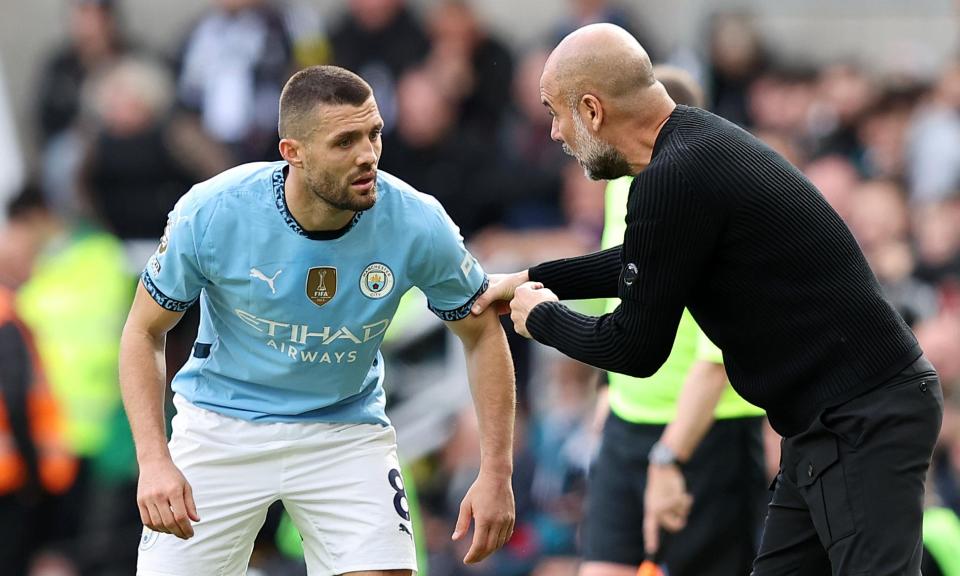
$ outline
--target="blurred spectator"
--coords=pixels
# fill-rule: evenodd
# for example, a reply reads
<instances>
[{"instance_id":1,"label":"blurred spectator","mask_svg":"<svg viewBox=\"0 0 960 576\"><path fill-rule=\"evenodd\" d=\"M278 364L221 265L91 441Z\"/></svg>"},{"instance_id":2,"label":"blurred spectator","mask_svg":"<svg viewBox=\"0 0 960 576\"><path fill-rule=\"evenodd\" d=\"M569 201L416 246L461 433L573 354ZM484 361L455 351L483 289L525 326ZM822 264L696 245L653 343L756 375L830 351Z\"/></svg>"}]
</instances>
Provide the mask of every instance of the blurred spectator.
<instances>
[{"instance_id":1,"label":"blurred spectator","mask_svg":"<svg viewBox=\"0 0 960 576\"><path fill-rule=\"evenodd\" d=\"M5 206L21 186L24 176L23 158L19 146L13 114L9 104L3 63L0 59L0 206ZM0 212L0 226L2 226L6 215Z\"/></svg>"},{"instance_id":2,"label":"blurred spectator","mask_svg":"<svg viewBox=\"0 0 960 576\"><path fill-rule=\"evenodd\" d=\"M80 191L95 213L113 233L122 239L158 239L162 233L167 214L179 198L196 182L204 180L230 166L229 153L197 129L197 124L180 115L172 114L173 90L172 80L165 69L147 60L127 58L118 62L92 79L89 89L95 127L91 135L80 175Z\"/></svg>"},{"instance_id":3,"label":"blurred spectator","mask_svg":"<svg viewBox=\"0 0 960 576\"><path fill-rule=\"evenodd\" d=\"M756 129L767 130L794 137L802 136L806 133L811 108L815 97L815 71L800 67L780 67L761 74L750 86L748 93L748 105L751 122Z\"/></svg>"},{"instance_id":4,"label":"blurred spectator","mask_svg":"<svg viewBox=\"0 0 960 576\"><path fill-rule=\"evenodd\" d=\"M909 135L907 155L907 175L909 179L911 199L918 202L941 201L960 190L960 62L954 62L942 75L927 99L913 119Z\"/></svg>"},{"instance_id":5,"label":"blurred spectator","mask_svg":"<svg viewBox=\"0 0 960 576\"><path fill-rule=\"evenodd\" d=\"M396 174L420 191L434 196L439 200L453 220L460 226L462 235L468 239L478 229L496 220L500 211L500 187L495 183L500 173L496 166L493 152L490 148L468 138L461 138L457 130L455 105L438 86L434 77L419 68L403 75L397 87L398 124L393 132L383 136L383 151L379 166L383 169Z\"/></svg>"},{"instance_id":6,"label":"blurred spectator","mask_svg":"<svg viewBox=\"0 0 960 576\"><path fill-rule=\"evenodd\" d=\"M88 515L101 513L89 507L91 493L98 490L96 461L111 441L114 420L120 407L117 360L119 336L132 295L135 282L127 275L125 257L119 242L111 236L85 225L70 225L49 211L37 210L30 221L34 247L40 252L30 278L20 288L17 299L17 311L33 332L52 393L64 410L66 434L70 452L79 460L80 468L77 481L59 503L56 531L67 543L72 558L81 559L85 551L80 542L82 524ZM116 531L113 536L120 539L137 533ZM121 551L135 552L135 539Z\"/></svg>"},{"instance_id":7,"label":"blurred spectator","mask_svg":"<svg viewBox=\"0 0 960 576\"><path fill-rule=\"evenodd\" d=\"M67 41L50 56L43 68L37 93L38 119L41 141L45 143L72 126L80 111L82 87L86 78L128 51L128 44L121 31L116 0L69 0L70 9Z\"/></svg>"},{"instance_id":8,"label":"blurred spectator","mask_svg":"<svg viewBox=\"0 0 960 576\"><path fill-rule=\"evenodd\" d=\"M38 191L28 188L10 204L8 226L0 228L0 562L5 574L26 575L32 560L41 548L56 542L58 518L55 497L67 491L74 482L77 472L77 463L66 447L62 417L55 398L51 395L30 331L16 313L14 292L30 275L34 260L43 242L43 209Z\"/></svg>"},{"instance_id":9,"label":"blurred spectator","mask_svg":"<svg viewBox=\"0 0 960 576\"><path fill-rule=\"evenodd\" d=\"M846 64L834 64L823 69L820 74L817 89L817 99L811 111L811 133L815 146L815 153L819 155L836 154L854 160L860 156L860 147L857 135L857 125L866 110L875 99L875 86L862 71L852 65Z\"/></svg>"},{"instance_id":10,"label":"blurred spectator","mask_svg":"<svg viewBox=\"0 0 960 576\"><path fill-rule=\"evenodd\" d=\"M390 132L397 121L397 113L395 99L395 86L398 78L407 70L420 64L430 49L428 38L421 24L407 6L406 0L349 0L347 11L331 31L330 39L333 51L333 63L355 72L372 86L387 133ZM406 179L406 174L400 171L400 175Z\"/></svg>"},{"instance_id":11,"label":"blurred spectator","mask_svg":"<svg viewBox=\"0 0 960 576\"><path fill-rule=\"evenodd\" d=\"M915 239L918 262L917 276L932 284L944 286L950 284L956 285L960 280L960 199L955 199L933 202L914 207L913 214ZM960 302L951 302L955 306Z\"/></svg>"},{"instance_id":12,"label":"blurred spectator","mask_svg":"<svg viewBox=\"0 0 960 576\"><path fill-rule=\"evenodd\" d=\"M509 100L513 68L512 56L505 45L486 29L466 0L444 0L430 12L428 21L431 43L431 50L427 60L427 68L436 75L443 90L458 103L458 123L461 127L461 133L487 141L498 131L505 110L504 103Z\"/></svg>"},{"instance_id":13,"label":"blurred spectator","mask_svg":"<svg viewBox=\"0 0 960 576\"><path fill-rule=\"evenodd\" d=\"M647 50L652 59L656 60L658 55L651 37L644 30L637 26L632 14L622 6L610 0L568 0L569 12L554 29L551 35L552 45L556 44L565 36L576 29L589 24L598 23L612 23L630 32Z\"/></svg>"},{"instance_id":14,"label":"blurred spectator","mask_svg":"<svg viewBox=\"0 0 960 576\"><path fill-rule=\"evenodd\" d=\"M483 230L475 237L471 246L472 253L480 260L494 263L495 269L529 265L528 263L588 253L598 249L604 221L604 182L587 179L579 162L569 159L562 164L560 203L562 221L550 226L515 229L494 227Z\"/></svg>"},{"instance_id":15,"label":"blurred spectator","mask_svg":"<svg viewBox=\"0 0 960 576\"><path fill-rule=\"evenodd\" d=\"M283 14L268 0L216 0L213 6L190 31L181 51L177 88L178 103L186 110L196 114L206 132L217 141L229 147L234 163L279 158L277 129L279 96L283 84L293 70L292 40L284 22Z\"/></svg>"},{"instance_id":16,"label":"blurred spectator","mask_svg":"<svg viewBox=\"0 0 960 576\"><path fill-rule=\"evenodd\" d=\"M748 108L748 97L750 85L766 67L768 58L751 16L747 13L729 12L716 15L710 21L708 36L709 63L708 78L708 91L711 103L709 108L719 115L742 126L751 126Z\"/></svg>"},{"instance_id":17,"label":"blurred spectator","mask_svg":"<svg viewBox=\"0 0 960 576\"><path fill-rule=\"evenodd\" d=\"M551 118L542 104L539 83L541 74L549 52L541 48L536 48L527 52L521 59L512 83L512 97L507 118L503 125L498 148L508 172L515 176L506 183L510 199L502 223L509 228L519 229L534 227L556 226L563 222L559 198L561 186L560 168L567 161L563 151L550 138Z\"/></svg>"},{"instance_id":18,"label":"blurred spectator","mask_svg":"<svg viewBox=\"0 0 960 576\"><path fill-rule=\"evenodd\" d=\"M854 190L859 181L859 176L853 164L844 157L837 155L828 155L809 162L804 169L804 173L824 196L828 202L833 208L845 221L849 222L852 207Z\"/></svg>"},{"instance_id":19,"label":"blurred spectator","mask_svg":"<svg viewBox=\"0 0 960 576\"><path fill-rule=\"evenodd\" d=\"M936 314L939 306L938 294L932 286L920 280L914 275L916 264L910 244L910 214L904 191L893 181L872 180L863 183L854 190L847 222L858 241L887 298L908 323L912 325Z\"/></svg>"},{"instance_id":20,"label":"blurred spectator","mask_svg":"<svg viewBox=\"0 0 960 576\"><path fill-rule=\"evenodd\" d=\"M870 178L893 178L900 179L905 176L905 156L907 136L914 107L918 94L915 88L895 88L888 89L881 93L873 104L865 110L859 122L858 136L861 150L859 165L861 172Z\"/></svg>"}]
</instances>

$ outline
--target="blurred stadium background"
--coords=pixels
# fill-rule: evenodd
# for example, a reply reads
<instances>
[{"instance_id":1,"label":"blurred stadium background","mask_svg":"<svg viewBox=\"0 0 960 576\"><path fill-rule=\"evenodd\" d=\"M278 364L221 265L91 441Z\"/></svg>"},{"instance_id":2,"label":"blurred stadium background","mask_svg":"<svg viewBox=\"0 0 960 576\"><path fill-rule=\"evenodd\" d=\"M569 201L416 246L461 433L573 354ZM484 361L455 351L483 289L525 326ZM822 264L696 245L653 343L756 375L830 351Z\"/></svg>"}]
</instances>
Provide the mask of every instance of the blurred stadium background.
<instances>
[{"instance_id":1,"label":"blurred stadium background","mask_svg":"<svg viewBox=\"0 0 960 576\"><path fill-rule=\"evenodd\" d=\"M192 184L236 163L277 158L275 126L278 90L296 67L327 62L345 65L371 81L387 124L381 166L441 200L488 271L504 271L597 248L603 223L603 184L590 182L549 138L549 119L539 103L538 80L545 54L568 30L593 21L613 21L633 31L657 62L683 66L704 84L711 109L759 135L807 174L850 225L889 296L912 325L942 377L949 404L929 488L930 505L960 513L960 67L958 4L949 0L613 1L601 0L342 0L40 0L0 4L0 201L10 207L0 233L0 284L17 290L16 310L33 332L65 432L62 442L79 464L78 471L27 491L14 480L0 486L0 549L31 550L34 576L132 574L140 531L135 503L136 467L116 383L117 343L137 273L157 243L170 206ZM514 336L520 404L516 453L517 532L508 547L478 567L462 566L463 546L449 542L458 503L477 469L477 438L459 354L431 314L413 297L397 318L386 346L391 414L399 431L401 453L419 495L421 551L430 575L562 576L575 574L586 470L595 449L604 410L597 393L602 374ZM297 540L279 510L268 518L252 562L251 575L303 575ZM171 375L190 349L195 312L168 339ZM770 437L769 471L776 470L776 438ZM960 563L960 540L952 548Z\"/></svg>"}]
</instances>

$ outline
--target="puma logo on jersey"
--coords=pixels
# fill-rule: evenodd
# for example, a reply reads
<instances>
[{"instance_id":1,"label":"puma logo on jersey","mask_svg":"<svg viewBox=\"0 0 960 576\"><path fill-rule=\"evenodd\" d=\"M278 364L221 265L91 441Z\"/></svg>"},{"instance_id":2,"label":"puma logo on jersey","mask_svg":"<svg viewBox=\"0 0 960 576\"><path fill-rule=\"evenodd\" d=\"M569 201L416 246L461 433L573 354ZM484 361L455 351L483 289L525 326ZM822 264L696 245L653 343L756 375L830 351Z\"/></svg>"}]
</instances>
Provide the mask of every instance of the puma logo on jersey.
<instances>
[{"instance_id":1,"label":"puma logo on jersey","mask_svg":"<svg viewBox=\"0 0 960 576\"><path fill-rule=\"evenodd\" d=\"M408 528L402 523L400 523L399 526L398 530L399 532L407 534L408 536L412 538L412 534Z\"/></svg>"},{"instance_id":2,"label":"puma logo on jersey","mask_svg":"<svg viewBox=\"0 0 960 576\"><path fill-rule=\"evenodd\" d=\"M274 282L279 275L282 271L280 268L272 277L268 277L262 272L256 268L250 268L250 276L256 278L265 282L270 288L272 293L275 294L276 292Z\"/></svg>"}]
</instances>

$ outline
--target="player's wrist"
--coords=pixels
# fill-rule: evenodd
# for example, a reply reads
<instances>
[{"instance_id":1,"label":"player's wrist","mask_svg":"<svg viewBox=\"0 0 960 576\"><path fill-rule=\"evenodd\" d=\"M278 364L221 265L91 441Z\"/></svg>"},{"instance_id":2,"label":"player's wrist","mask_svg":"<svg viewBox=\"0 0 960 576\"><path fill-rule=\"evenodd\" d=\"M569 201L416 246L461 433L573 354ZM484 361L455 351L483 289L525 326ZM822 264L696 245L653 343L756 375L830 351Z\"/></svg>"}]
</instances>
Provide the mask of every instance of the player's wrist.
<instances>
[{"instance_id":1,"label":"player's wrist","mask_svg":"<svg viewBox=\"0 0 960 576\"><path fill-rule=\"evenodd\" d=\"M141 468L153 465L157 465L172 462L172 457L166 444L137 450L136 457L138 464Z\"/></svg>"},{"instance_id":2,"label":"player's wrist","mask_svg":"<svg viewBox=\"0 0 960 576\"><path fill-rule=\"evenodd\" d=\"M512 459L497 458L492 460L487 458L481 459L480 474L498 477L512 477L513 469Z\"/></svg>"}]
</instances>

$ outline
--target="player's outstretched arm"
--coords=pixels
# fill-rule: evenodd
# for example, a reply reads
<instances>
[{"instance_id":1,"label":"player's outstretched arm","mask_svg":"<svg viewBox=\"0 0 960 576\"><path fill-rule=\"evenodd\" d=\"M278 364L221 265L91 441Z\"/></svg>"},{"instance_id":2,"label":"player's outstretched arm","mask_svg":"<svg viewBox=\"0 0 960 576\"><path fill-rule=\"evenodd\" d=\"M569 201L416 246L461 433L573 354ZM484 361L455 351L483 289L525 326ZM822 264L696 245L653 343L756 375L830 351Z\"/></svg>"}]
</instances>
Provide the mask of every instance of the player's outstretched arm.
<instances>
[{"instance_id":1,"label":"player's outstretched arm","mask_svg":"<svg viewBox=\"0 0 960 576\"><path fill-rule=\"evenodd\" d=\"M137 500L142 522L147 527L156 531L173 534L185 540L194 534L190 520L199 521L190 485L172 461L167 445L164 414L165 374L165 361L164 354L166 333L178 323L183 313L168 311L155 302L140 283L121 338L120 355L120 383L124 405L134 438L139 469L139 478Z\"/></svg>"},{"instance_id":2,"label":"player's outstretched arm","mask_svg":"<svg viewBox=\"0 0 960 576\"><path fill-rule=\"evenodd\" d=\"M464 559L465 564L479 562L504 545L513 533L515 518L515 507L511 481L513 466L512 450L515 409L515 381L513 365L505 335L495 311L491 309L477 316L471 315L459 321L446 322L448 326L462 341L465 349L469 379L479 424L481 447L481 465L478 477L463 499L453 539L458 540L467 533L472 516L475 524L472 544Z\"/></svg>"}]
</instances>

